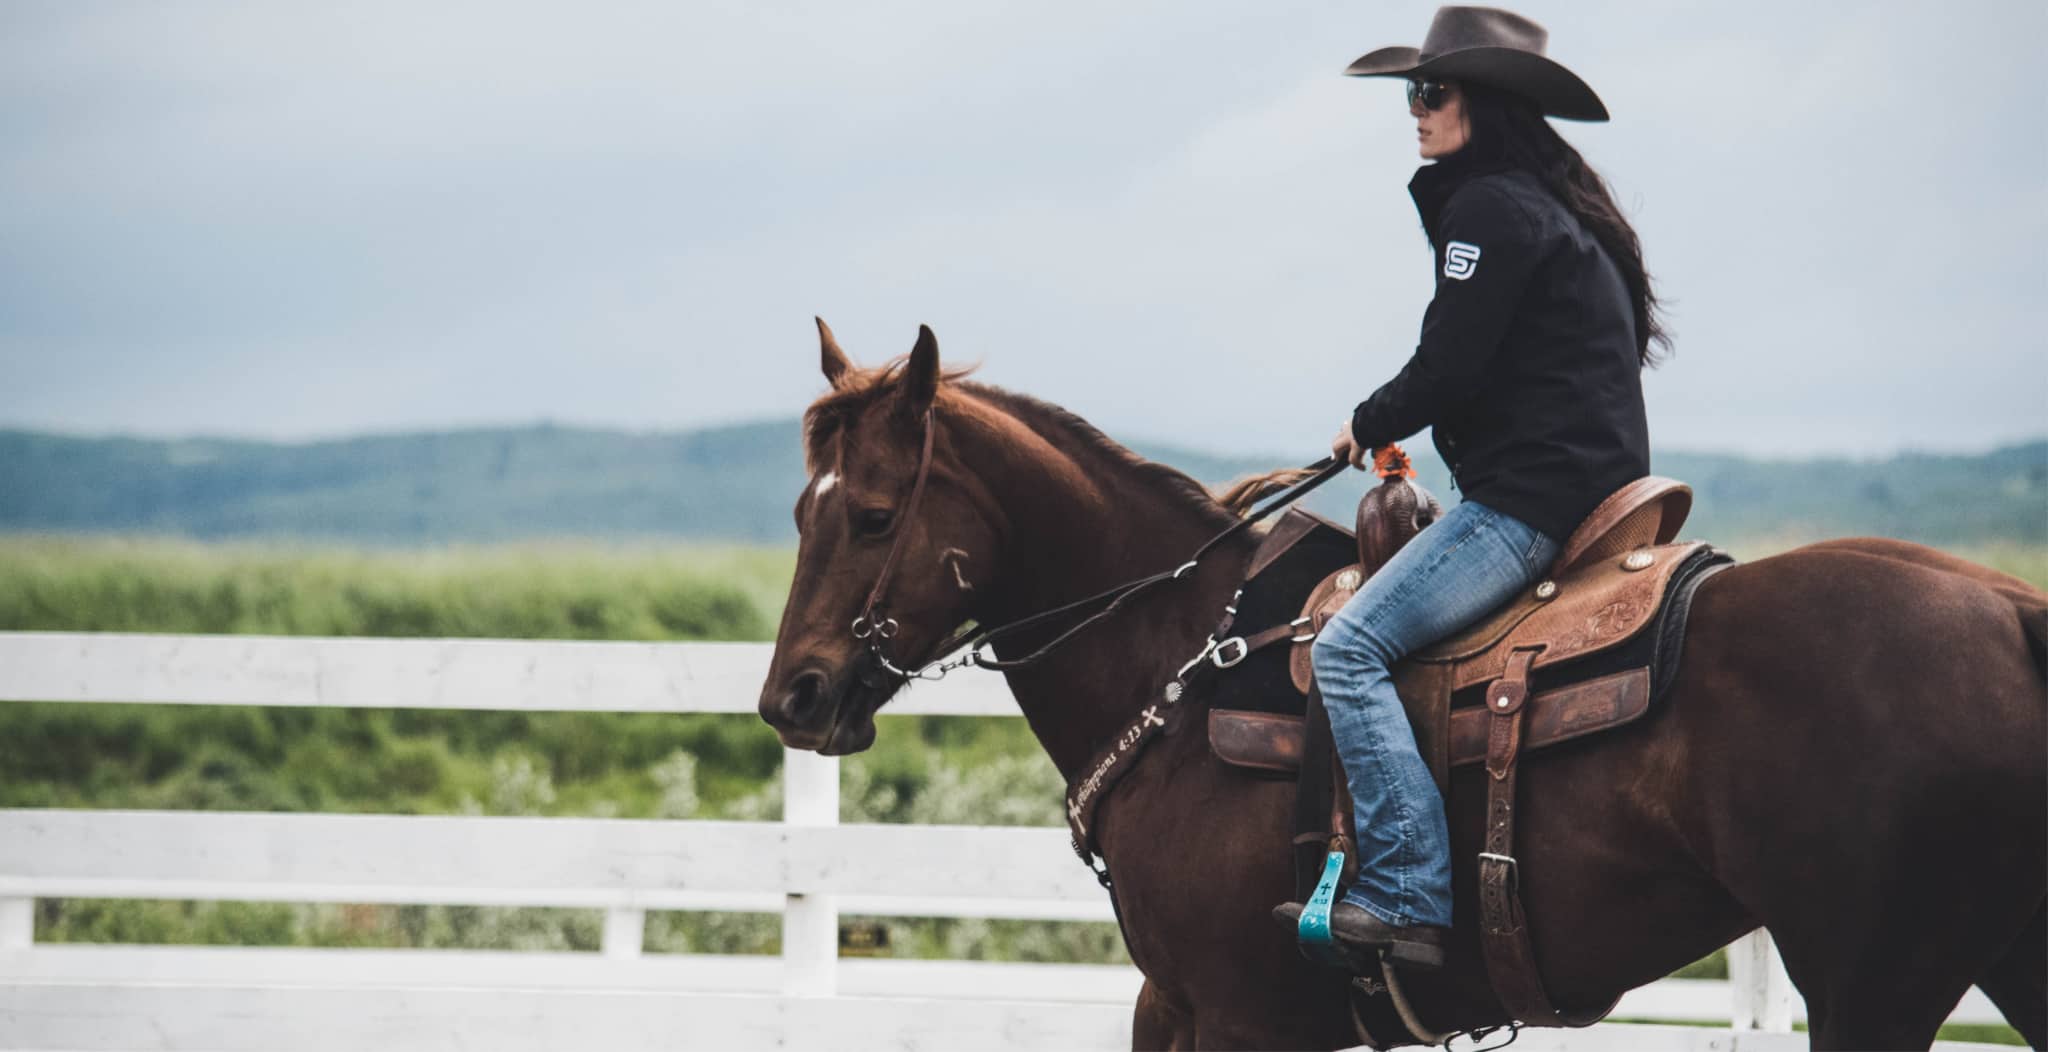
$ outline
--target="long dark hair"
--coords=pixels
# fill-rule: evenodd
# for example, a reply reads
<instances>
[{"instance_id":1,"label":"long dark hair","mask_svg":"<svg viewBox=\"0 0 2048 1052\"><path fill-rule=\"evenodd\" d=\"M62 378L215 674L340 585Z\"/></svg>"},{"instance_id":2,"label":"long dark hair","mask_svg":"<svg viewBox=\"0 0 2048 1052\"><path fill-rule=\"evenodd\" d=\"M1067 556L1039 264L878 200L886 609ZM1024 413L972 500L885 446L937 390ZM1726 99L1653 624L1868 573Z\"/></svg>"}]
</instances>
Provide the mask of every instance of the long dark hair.
<instances>
[{"instance_id":1,"label":"long dark hair","mask_svg":"<svg viewBox=\"0 0 2048 1052\"><path fill-rule=\"evenodd\" d=\"M1614 202L1607 183L1543 117L1539 108L1523 96L1467 81L1462 85L1470 132L1470 143L1460 152L1521 168L1535 175L1598 242L1618 268L1632 298L1641 364L1652 365L1664 358L1651 347L1669 351L1672 341L1662 322L1660 303L1644 264L1638 235Z\"/></svg>"}]
</instances>

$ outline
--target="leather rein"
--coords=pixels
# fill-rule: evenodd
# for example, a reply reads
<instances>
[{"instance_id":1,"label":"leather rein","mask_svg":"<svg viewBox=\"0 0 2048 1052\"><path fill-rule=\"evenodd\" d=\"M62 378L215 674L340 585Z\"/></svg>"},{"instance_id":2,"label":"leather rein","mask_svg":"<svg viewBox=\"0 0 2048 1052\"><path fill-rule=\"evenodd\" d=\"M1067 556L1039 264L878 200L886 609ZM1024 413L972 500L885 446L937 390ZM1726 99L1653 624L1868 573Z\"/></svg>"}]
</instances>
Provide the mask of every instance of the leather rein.
<instances>
[{"instance_id":1,"label":"leather rein","mask_svg":"<svg viewBox=\"0 0 2048 1052\"><path fill-rule=\"evenodd\" d=\"M970 622L950 634L934 653L943 656L965 648L959 657L943 660L937 658L913 669L901 668L888 657L885 643L899 634L900 622L885 614L884 600L912 521L921 505L934 455L935 411L928 407L924 413L921 451L909 499L895 525L896 534L880 572L850 630L855 639L863 641L876 665L901 681L942 679L955 668L974 667L1002 671L1026 666L1039 661L1095 623L1114 615L1131 598L1192 572L1210 552L1344 471L1349 463L1327 456L1303 468L1314 473L1287 487L1262 506L1207 540L1180 565L1114 586L1095 594L994 627L979 627ZM1011 659L997 658L992 647L999 639L1096 607L1101 607L1027 655ZM1216 649L1218 642L1213 633L1201 654L1181 668L1181 675Z\"/></svg>"}]
</instances>

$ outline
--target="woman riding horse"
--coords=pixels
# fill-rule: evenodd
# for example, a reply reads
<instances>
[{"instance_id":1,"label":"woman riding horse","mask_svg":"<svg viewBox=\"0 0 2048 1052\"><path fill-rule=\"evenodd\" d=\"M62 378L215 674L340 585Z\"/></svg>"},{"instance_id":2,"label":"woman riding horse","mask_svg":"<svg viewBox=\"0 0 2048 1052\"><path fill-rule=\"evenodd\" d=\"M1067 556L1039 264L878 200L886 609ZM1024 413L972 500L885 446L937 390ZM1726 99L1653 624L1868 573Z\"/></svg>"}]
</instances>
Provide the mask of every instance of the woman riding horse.
<instances>
[{"instance_id":1,"label":"woman riding horse","mask_svg":"<svg viewBox=\"0 0 2048 1052\"><path fill-rule=\"evenodd\" d=\"M1640 374L1655 344L1668 345L1635 233L1598 175L1544 118L1605 121L1607 110L1585 82L1542 54L1547 33L1525 17L1485 7L1440 8L1421 49L1390 47L1370 52L1346 70L1350 75L1403 77L1425 160L1408 186L1436 255L1436 287L1415 353L1397 375L1358 405L1333 441L1333 455L1366 468L1372 451L1428 427L1465 500L1379 567L1316 639L1312 661L1354 804L1358 876L1329 914L1332 937L1363 960L1382 949L1398 964L1441 967L1452 905L1451 857L1444 803L1420 754L1389 669L1401 658L1474 622L1544 575L1572 530L1605 496L1649 471L1649 447ZM1299 924L1300 903L1274 910L1285 924Z\"/></svg>"},{"instance_id":2,"label":"woman riding horse","mask_svg":"<svg viewBox=\"0 0 2048 1052\"><path fill-rule=\"evenodd\" d=\"M1653 710L1625 729L1519 759L1514 875L1530 966L1517 982L1548 994L1554 1020L1510 1005L1485 961L1479 865L1492 825L1485 767L1454 769L1448 803L1455 877L1446 878L1442 807L1385 680L1385 664L1522 586L1593 503L1648 467L1638 372L1660 332L1634 237L1599 182L1541 117L1604 118L1593 93L1541 54L1542 30L1505 12L1452 8L1440 14L1423 51L1375 51L1353 73L1410 77L1428 167L1414 184L1441 274L1415 361L1357 412L1337 451L1351 458L1431 424L1468 502L1405 546L1329 627L1315 656L1358 808L1365 877L1334 927L1350 947L1427 965L1441 941L1442 968L1406 984L1410 1013L1298 953L1265 916L1296 879L1286 836L1297 786L1222 763L1202 732L1170 732L1211 712L1215 685L1185 676L1218 646L1212 632L1244 586L1258 549L1243 511L1171 468L1142 459L1064 409L948 372L928 327L904 359L858 368L820 321L819 365L831 388L806 409L797 562L758 709L788 747L844 756L872 745L878 712L909 681L969 663L1000 670L1032 731L1075 794L1112 763L1124 774L1094 800L1086 831L1144 985L1133 1008L1132 1045L1142 1048L1331 1048L1427 1040L1409 1017L1441 1031L1566 1022L1766 926L1806 1004L1815 1049L1927 1047L1968 987L1979 985L2035 1048L2048 1048L2048 594L2014 578L1922 546L1879 538L1834 539L1728 567L1698 589L1684 630L1683 663ZM1450 921L1447 887L1463 916L1445 941L1430 928ZM1373 782L1400 757L1410 773Z\"/></svg>"}]
</instances>

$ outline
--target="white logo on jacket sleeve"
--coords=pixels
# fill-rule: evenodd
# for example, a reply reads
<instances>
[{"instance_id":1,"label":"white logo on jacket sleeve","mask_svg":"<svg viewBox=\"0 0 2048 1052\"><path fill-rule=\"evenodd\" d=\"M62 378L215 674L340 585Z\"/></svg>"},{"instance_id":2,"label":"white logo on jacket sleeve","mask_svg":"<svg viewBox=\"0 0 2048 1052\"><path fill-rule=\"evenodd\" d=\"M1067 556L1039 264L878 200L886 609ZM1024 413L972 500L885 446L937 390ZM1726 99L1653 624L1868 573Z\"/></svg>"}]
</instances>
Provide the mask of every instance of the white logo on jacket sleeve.
<instances>
[{"instance_id":1,"label":"white logo on jacket sleeve","mask_svg":"<svg viewBox=\"0 0 2048 1052\"><path fill-rule=\"evenodd\" d=\"M1475 271L1481 252L1478 246L1458 241L1450 241L1445 248L1444 277L1462 280L1470 277Z\"/></svg>"}]
</instances>

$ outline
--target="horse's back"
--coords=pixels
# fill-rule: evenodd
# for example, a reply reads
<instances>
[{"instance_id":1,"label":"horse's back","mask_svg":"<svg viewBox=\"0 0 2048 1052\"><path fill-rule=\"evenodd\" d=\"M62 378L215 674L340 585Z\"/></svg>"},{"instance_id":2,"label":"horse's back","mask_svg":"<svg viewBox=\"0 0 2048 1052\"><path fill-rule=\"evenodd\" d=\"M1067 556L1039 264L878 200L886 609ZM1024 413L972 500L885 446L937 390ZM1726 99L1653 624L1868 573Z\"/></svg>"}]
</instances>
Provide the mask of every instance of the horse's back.
<instances>
[{"instance_id":1,"label":"horse's back","mask_svg":"<svg viewBox=\"0 0 2048 1052\"><path fill-rule=\"evenodd\" d=\"M1982 584L2009 601L2018 616L2037 669L2048 663L2048 593L2018 577L1925 545L1890 538L1874 537L1853 537L1825 541L1805 546L1797 551L1853 552L1961 576Z\"/></svg>"},{"instance_id":2,"label":"horse's back","mask_svg":"<svg viewBox=\"0 0 2048 1052\"><path fill-rule=\"evenodd\" d=\"M2048 597L2022 580L1923 546L1873 537L1817 543L1731 567L1703 585L1695 601L1682 659L1682 680L1707 689L1699 704L1710 708L1754 696L1767 710L1747 714L1767 724L1780 724L1804 711L1831 722L1839 738L1943 727L1965 731L1995 753L2017 744L2039 765L2043 735L2048 733L2048 686L2034 652Z\"/></svg>"}]
</instances>

